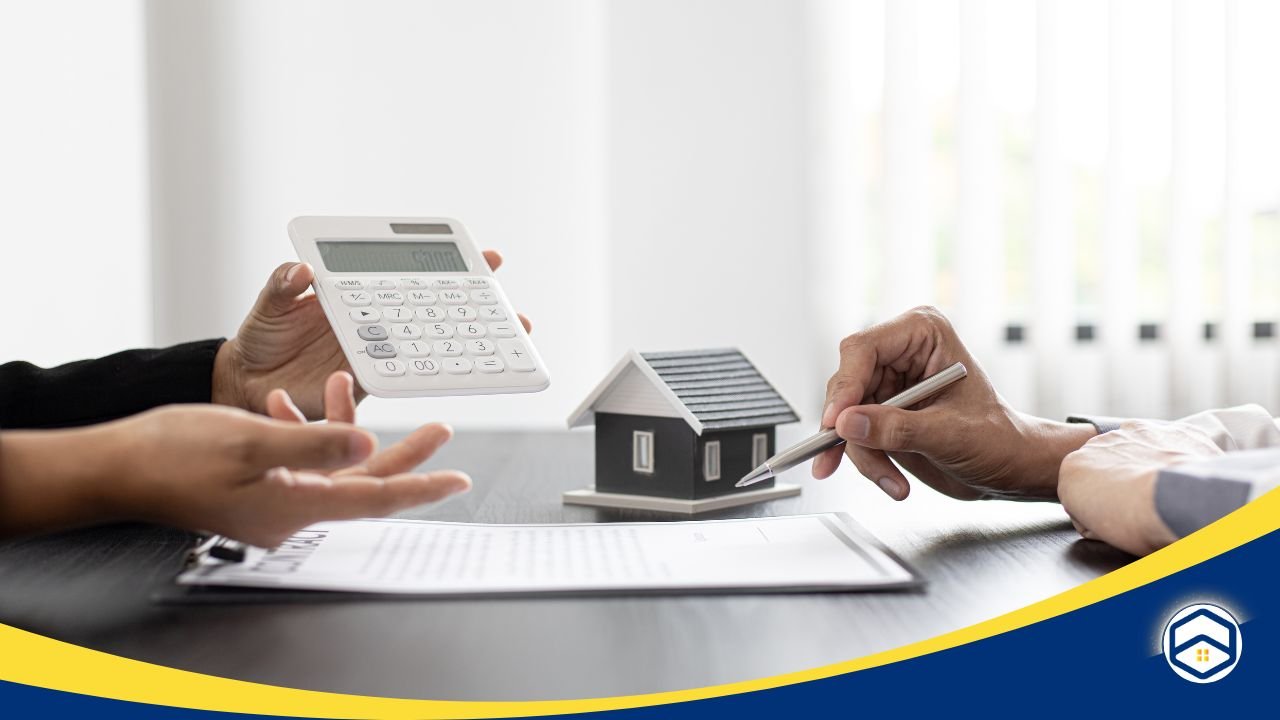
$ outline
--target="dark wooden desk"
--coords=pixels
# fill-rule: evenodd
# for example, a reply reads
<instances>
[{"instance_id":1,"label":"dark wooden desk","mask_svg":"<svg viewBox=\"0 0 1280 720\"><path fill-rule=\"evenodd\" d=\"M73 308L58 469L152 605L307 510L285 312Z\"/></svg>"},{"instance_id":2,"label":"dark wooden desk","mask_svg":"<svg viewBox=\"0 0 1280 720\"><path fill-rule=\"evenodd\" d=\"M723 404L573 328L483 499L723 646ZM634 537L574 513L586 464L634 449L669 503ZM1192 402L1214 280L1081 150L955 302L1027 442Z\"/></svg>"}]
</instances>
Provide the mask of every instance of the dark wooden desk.
<instances>
[{"instance_id":1,"label":"dark wooden desk","mask_svg":"<svg viewBox=\"0 0 1280 720\"><path fill-rule=\"evenodd\" d=\"M414 698L497 700L593 697L672 690L761 677L845 660L940 634L1042 599L1123 565L1132 558L1100 544L1079 539L1060 507L1048 504L960 503L918 486L908 501L897 505L849 469L822 483L806 479L802 496L711 515L725 517L846 510L925 575L930 585L921 593L544 599L356 601L304 604L156 605L151 593L171 581L191 540L186 533L148 526L115 526L0 544L0 622L122 656L215 675L307 689ZM587 485L592 474L591 433L477 433L460 435L430 464L468 469L477 483L470 494L409 516L456 521L538 523L670 519L659 514L561 506L560 491Z\"/></svg>"}]
</instances>

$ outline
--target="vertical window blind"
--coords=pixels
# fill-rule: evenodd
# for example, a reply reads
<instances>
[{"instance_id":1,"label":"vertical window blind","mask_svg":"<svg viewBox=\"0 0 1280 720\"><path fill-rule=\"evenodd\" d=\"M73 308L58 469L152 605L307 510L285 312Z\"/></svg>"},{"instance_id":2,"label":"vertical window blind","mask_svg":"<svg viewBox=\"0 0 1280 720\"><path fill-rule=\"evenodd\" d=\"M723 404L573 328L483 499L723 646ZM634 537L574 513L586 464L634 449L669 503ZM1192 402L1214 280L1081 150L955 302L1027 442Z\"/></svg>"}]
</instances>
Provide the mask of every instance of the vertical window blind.
<instances>
[{"instance_id":1,"label":"vertical window blind","mask_svg":"<svg viewBox=\"0 0 1280 720\"><path fill-rule=\"evenodd\" d=\"M867 323L892 316L916 304L935 304L949 314L1007 398L1024 409L1055 417L1078 411L1169 418L1213 406L1254 401L1280 413L1280 215L1280 100L1269 71L1280 66L1280 46L1271 35L1280 25L1280 7L1264 0L1038 0L853 0L847 3L817 2L817 41L830 49L819 60L855 63L827 89L849 96L818 109L837 118L848 175L841 187L855 208L842 217L828 249L868 265L854 291ZM842 41L856 50L832 50Z\"/></svg>"}]
</instances>

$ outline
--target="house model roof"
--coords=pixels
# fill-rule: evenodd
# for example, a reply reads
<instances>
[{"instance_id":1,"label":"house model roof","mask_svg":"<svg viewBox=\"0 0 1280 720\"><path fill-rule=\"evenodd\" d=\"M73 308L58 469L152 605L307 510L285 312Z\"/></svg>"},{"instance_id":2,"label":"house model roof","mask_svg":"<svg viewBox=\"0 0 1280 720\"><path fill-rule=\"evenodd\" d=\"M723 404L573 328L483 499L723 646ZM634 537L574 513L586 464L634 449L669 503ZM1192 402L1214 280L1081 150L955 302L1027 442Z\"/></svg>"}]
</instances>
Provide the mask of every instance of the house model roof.
<instances>
[{"instance_id":1,"label":"house model roof","mask_svg":"<svg viewBox=\"0 0 1280 720\"><path fill-rule=\"evenodd\" d=\"M595 412L683 418L698 435L705 431L757 427L799 421L795 411L738 349L719 349L653 353L628 352L569 418L569 427L592 425Z\"/></svg>"}]
</instances>

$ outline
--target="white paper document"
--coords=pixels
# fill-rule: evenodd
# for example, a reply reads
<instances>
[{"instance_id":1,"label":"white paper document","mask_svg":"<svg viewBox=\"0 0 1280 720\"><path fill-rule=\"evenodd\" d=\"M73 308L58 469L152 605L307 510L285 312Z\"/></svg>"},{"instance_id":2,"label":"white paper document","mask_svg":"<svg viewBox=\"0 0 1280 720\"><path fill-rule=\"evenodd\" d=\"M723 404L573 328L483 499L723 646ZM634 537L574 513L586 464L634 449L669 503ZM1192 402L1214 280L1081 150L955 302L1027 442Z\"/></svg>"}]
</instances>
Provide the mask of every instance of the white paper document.
<instances>
[{"instance_id":1,"label":"white paper document","mask_svg":"<svg viewBox=\"0 0 1280 720\"><path fill-rule=\"evenodd\" d=\"M907 587L920 580L842 513L712 521L549 525L496 525L394 520L366 520L320 523L299 532L275 550L249 548L242 563L203 557L178 577L179 584L422 595L460 595L522 593L758 591L829 591Z\"/></svg>"}]
</instances>

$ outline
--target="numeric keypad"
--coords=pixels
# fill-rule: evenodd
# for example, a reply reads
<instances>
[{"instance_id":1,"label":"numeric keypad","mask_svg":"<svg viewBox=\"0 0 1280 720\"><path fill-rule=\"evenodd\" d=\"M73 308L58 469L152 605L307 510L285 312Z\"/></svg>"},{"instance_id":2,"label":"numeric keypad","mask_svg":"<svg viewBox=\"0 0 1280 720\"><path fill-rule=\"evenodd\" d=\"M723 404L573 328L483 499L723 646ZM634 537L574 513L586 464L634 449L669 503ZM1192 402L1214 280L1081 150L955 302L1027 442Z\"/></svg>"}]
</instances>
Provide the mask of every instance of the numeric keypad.
<instances>
[{"instance_id":1,"label":"numeric keypad","mask_svg":"<svg viewBox=\"0 0 1280 720\"><path fill-rule=\"evenodd\" d=\"M530 372L537 368L532 354L524 343L496 288L488 278L355 278L331 278L326 283L352 323L348 331L352 342L359 340L355 350L379 376L391 377L420 376L422 383L438 383L451 376L486 375Z\"/></svg>"}]
</instances>

